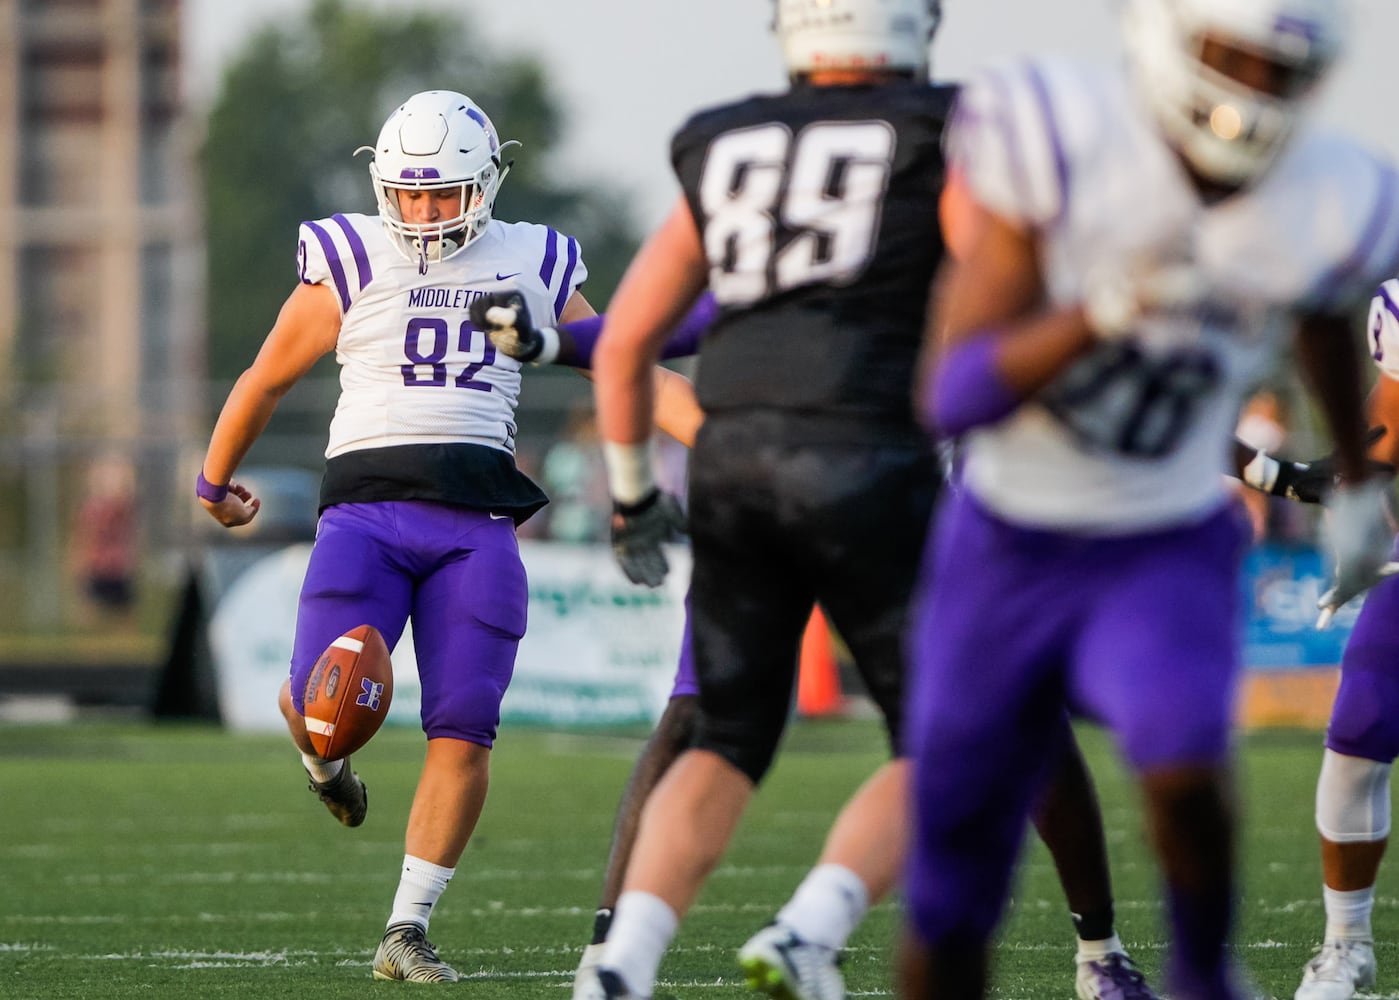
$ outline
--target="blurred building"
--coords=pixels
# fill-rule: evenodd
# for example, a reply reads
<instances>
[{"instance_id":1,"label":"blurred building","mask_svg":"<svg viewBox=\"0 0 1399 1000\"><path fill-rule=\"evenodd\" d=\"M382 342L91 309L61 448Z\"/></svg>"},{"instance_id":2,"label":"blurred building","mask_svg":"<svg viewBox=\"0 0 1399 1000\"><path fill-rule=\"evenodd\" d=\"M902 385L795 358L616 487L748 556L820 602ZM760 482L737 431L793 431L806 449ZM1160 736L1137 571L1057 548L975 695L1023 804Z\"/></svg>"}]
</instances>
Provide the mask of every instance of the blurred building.
<instances>
[{"instance_id":1,"label":"blurred building","mask_svg":"<svg viewBox=\"0 0 1399 1000\"><path fill-rule=\"evenodd\" d=\"M180 0L0 0L0 386L0 485L11 499L0 513L0 589L20 578L32 624L52 625L62 580L49 579L53 568L62 568L67 525L88 465L102 455L123 455L135 466L144 532L153 547L176 540L188 526L188 491L174 489L193 443L202 443L204 274L202 225L195 168L196 143L180 103Z\"/></svg>"}]
</instances>

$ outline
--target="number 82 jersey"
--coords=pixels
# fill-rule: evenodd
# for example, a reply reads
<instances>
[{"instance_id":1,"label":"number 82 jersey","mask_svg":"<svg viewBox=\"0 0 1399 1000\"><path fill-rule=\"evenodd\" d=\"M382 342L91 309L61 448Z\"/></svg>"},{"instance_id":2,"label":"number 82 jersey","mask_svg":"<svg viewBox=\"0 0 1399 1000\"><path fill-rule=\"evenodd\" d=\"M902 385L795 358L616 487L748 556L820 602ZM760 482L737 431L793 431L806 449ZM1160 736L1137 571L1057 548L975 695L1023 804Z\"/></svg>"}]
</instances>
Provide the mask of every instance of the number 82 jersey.
<instances>
[{"instance_id":1,"label":"number 82 jersey","mask_svg":"<svg viewBox=\"0 0 1399 1000\"><path fill-rule=\"evenodd\" d=\"M708 416L760 408L794 414L848 417L851 428L868 427L871 438L887 433L890 424L913 430L911 390L931 280L944 252L937 224L937 203L943 180L942 133L956 91L950 87L913 82L875 87L797 87L783 94L759 96L697 114L675 135L671 158L702 240L719 317L702 342L697 394Z\"/></svg>"}]
</instances>

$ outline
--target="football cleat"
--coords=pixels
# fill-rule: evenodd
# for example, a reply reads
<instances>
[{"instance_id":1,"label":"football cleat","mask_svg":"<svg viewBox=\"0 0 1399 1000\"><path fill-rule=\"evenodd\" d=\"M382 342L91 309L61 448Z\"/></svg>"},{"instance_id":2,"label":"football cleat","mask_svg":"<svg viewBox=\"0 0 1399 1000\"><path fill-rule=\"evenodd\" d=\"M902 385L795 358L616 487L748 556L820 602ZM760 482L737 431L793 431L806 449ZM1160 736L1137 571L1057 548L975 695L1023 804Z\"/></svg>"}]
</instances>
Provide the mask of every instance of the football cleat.
<instances>
[{"instance_id":1,"label":"football cleat","mask_svg":"<svg viewBox=\"0 0 1399 1000\"><path fill-rule=\"evenodd\" d=\"M388 927L377 949L373 964L373 974L375 979L417 982L457 982L460 977L455 970L439 959L435 947L425 939L425 928L413 922L401 922Z\"/></svg>"},{"instance_id":2,"label":"football cleat","mask_svg":"<svg viewBox=\"0 0 1399 1000\"><path fill-rule=\"evenodd\" d=\"M367 787L352 769L349 757L345 758L342 768L336 777L326 782L318 782L308 774L310 779L309 790L316 794L335 818L347 827L356 827L363 823L367 813Z\"/></svg>"},{"instance_id":3,"label":"football cleat","mask_svg":"<svg viewBox=\"0 0 1399 1000\"><path fill-rule=\"evenodd\" d=\"M1376 964L1372 941L1334 939L1325 942L1305 967L1302 981L1295 993L1294 1000L1347 1000L1354 995L1358 988L1373 986L1376 981Z\"/></svg>"},{"instance_id":4,"label":"football cleat","mask_svg":"<svg viewBox=\"0 0 1399 1000\"><path fill-rule=\"evenodd\" d=\"M1158 996L1150 987L1142 973L1137 970L1127 955L1120 952L1113 952L1100 959L1077 959L1076 992L1080 1000L1159 1000Z\"/></svg>"},{"instance_id":5,"label":"football cleat","mask_svg":"<svg viewBox=\"0 0 1399 1000\"><path fill-rule=\"evenodd\" d=\"M846 1000L844 979L837 966L837 954L833 949L807 942L776 922L765 927L747 941L740 950L738 960L749 988L780 1000Z\"/></svg>"}]
</instances>

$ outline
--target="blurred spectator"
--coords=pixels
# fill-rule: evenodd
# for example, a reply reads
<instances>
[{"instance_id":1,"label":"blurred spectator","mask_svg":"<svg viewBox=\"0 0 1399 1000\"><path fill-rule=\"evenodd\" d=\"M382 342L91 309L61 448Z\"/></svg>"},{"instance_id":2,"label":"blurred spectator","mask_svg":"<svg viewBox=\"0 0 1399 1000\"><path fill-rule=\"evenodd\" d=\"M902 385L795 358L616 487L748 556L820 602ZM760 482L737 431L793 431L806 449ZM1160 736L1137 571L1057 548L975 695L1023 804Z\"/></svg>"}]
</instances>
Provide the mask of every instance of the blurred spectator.
<instances>
[{"instance_id":1,"label":"blurred spectator","mask_svg":"<svg viewBox=\"0 0 1399 1000\"><path fill-rule=\"evenodd\" d=\"M71 538L71 563L81 591L79 618L85 624L128 624L133 620L137 594L138 541L135 502L135 470L129 459L116 455L106 455L95 460L87 472L85 497L78 511Z\"/></svg>"},{"instance_id":2,"label":"blurred spectator","mask_svg":"<svg viewBox=\"0 0 1399 1000\"><path fill-rule=\"evenodd\" d=\"M590 401L580 404L573 410L565 433L546 452L541 466L542 484L551 501L545 511L548 515L547 537L554 540L577 543L603 541L608 539L611 504L591 405Z\"/></svg>"}]
</instances>

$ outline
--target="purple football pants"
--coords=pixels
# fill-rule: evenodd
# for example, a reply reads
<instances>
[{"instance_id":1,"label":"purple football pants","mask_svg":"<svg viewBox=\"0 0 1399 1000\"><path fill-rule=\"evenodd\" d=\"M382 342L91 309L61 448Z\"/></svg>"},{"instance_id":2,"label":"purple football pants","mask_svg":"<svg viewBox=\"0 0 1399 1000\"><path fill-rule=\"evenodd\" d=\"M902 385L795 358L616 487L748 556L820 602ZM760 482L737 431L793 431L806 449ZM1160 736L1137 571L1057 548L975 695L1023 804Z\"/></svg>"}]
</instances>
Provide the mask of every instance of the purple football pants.
<instances>
[{"instance_id":1,"label":"purple football pants","mask_svg":"<svg viewBox=\"0 0 1399 1000\"><path fill-rule=\"evenodd\" d=\"M491 747L499 724L500 704L512 675L517 647L526 627L527 585L511 518L423 500L334 505L323 512L300 597L291 667L291 689L296 710L304 712L302 696L307 676L330 641L361 623L376 626L392 650L411 616L420 683L422 728L429 738L451 737Z\"/></svg>"},{"instance_id":2,"label":"purple football pants","mask_svg":"<svg viewBox=\"0 0 1399 1000\"><path fill-rule=\"evenodd\" d=\"M1334 702L1325 745L1337 753L1388 763L1399 757L1399 576L1376 585L1367 595L1343 654L1340 685Z\"/></svg>"},{"instance_id":3,"label":"purple football pants","mask_svg":"<svg viewBox=\"0 0 1399 1000\"><path fill-rule=\"evenodd\" d=\"M1184 528L1125 537L1086 537L1017 528L993 517L963 491L947 497L929 544L912 633L907 739L915 764L915 832L907 878L907 899L913 928L927 943L986 941L1000 918L1030 810L1062 732L1063 707L1110 727L1124 756L1138 772L1187 765L1216 765L1227 760L1240 659L1238 571L1247 531L1232 506Z\"/></svg>"}]
</instances>

